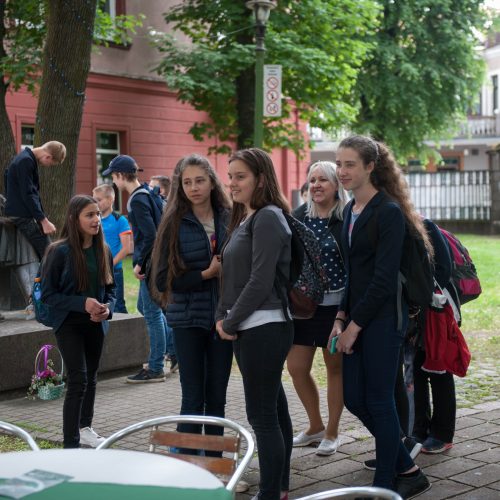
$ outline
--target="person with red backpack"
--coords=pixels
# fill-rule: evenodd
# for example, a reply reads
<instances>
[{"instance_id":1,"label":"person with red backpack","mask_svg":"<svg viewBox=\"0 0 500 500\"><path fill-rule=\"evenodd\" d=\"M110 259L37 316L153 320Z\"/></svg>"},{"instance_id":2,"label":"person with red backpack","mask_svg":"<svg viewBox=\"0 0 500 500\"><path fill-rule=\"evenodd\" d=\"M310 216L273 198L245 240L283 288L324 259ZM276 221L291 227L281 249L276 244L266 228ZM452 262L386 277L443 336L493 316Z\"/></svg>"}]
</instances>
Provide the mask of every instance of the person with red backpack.
<instances>
[{"instance_id":1,"label":"person with red backpack","mask_svg":"<svg viewBox=\"0 0 500 500\"><path fill-rule=\"evenodd\" d=\"M413 438L422 444L422 452L432 454L440 453L451 448L455 430L456 408L456 400L454 379L452 373L432 373L423 369L426 358L424 335L426 310L422 310L415 319L414 336L409 340L416 345L413 363L415 416L413 430ZM453 300L457 308L460 306L456 292L450 281L452 274L452 267L451 252L448 244L437 225L428 219L424 219L424 224L433 244L434 252L434 277L440 288L448 291L448 300ZM432 392L432 409L429 394L429 385Z\"/></svg>"}]
</instances>

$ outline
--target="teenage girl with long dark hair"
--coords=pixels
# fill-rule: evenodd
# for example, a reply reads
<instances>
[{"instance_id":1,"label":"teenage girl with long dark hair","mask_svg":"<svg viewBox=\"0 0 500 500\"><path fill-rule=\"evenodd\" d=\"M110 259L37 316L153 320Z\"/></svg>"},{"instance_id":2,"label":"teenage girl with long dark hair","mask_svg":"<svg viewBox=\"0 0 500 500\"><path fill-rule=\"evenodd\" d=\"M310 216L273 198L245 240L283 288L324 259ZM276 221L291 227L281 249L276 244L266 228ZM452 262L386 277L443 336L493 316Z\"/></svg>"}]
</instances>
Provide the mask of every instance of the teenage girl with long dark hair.
<instances>
[{"instance_id":1,"label":"teenage girl with long dark hair","mask_svg":"<svg viewBox=\"0 0 500 500\"><path fill-rule=\"evenodd\" d=\"M411 498L427 490L431 483L414 463L400 438L400 428L394 400L394 390L400 350L404 338L407 319L407 310L402 312L404 321L398 327L398 277L406 231L418 234L423 240L430 255L434 252L420 217L412 206L406 182L391 153L385 145L365 136L352 136L341 141L336 156L338 178L343 187L352 192L353 200L346 206L341 240L346 258L347 281L345 294L335 320L331 336L337 338L337 351L343 353L343 378L345 407L359 418L375 438L376 456L376 468L373 485L396 490L404 498ZM374 225L376 230L374 239L371 229Z\"/></svg>"},{"instance_id":2,"label":"teenage girl with long dark hair","mask_svg":"<svg viewBox=\"0 0 500 500\"><path fill-rule=\"evenodd\" d=\"M277 279L277 269L285 278L289 278L291 255L291 231L282 212L289 213L289 206L279 187L272 161L268 154L256 147L235 152L229 159L229 185L234 205L229 230L229 239L222 253L222 293L217 312L217 329L221 338L233 341L234 351L243 379L247 417L256 435L260 473L259 494L254 498L262 500L287 499L289 484L290 460L292 445L292 426L288 410L287 400L281 381L283 366L293 339L293 322L287 320L287 306L279 296L286 297L286 286Z\"/></svg>"},{"instance_id":3,"label":"teenage girl with long dark hair","mask_svg":"<svg viewBox=\"0 0 500 500\"><path fill-rule=\"evenodd\" d=\"M232 363L232 348L230 344L221 340L215 330L215 312L219 296L220 251L225 241L231 203L210 162L203 156L193 154L183 158L176 166L167 206L159 227L152 259L154 281L162 306L166 308L167 323L173 328L175 348L179 364L182 393L181 414L224 417L227 387ZM186 432L201 432L201 426L182 424L178 430ZM222 427L208 426L204 431L208 434L222 434Z\"/></svg>"},{"instance_id":4,"label":"teenage girl with long dark hair","mask_svg":"<svg viewBox=\"0 0 500 500\"><path fill-rule=\"evenodd\" d=\"M50 306L56 340L67 370L67 389L63 409L64 448L77 448L82 444L95 447L104 440L92 428L97 375L105 335L109 327L108 322L114 309L115 302L112 255L104 241L99 210L96 199L86 195L76 195L70 200L60 240L52 244L47 250L42 269L42 301Z\"/></svg>"}]
</instances>

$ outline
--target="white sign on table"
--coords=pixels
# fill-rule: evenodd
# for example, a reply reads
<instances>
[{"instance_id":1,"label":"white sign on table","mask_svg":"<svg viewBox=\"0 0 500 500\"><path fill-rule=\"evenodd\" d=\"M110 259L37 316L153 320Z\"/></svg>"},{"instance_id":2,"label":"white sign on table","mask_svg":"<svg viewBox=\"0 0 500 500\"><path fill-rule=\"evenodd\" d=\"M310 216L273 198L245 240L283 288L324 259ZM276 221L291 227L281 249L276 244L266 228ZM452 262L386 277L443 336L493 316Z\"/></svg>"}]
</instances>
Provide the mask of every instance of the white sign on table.
<instances>
[{"instance_id":1,"label":"white sign on table","mask_svg":"<svg viewBox=\"0 0 500 500\"><path fill-rule=\"evenodd\" d=\"M264 65L264 104L263 115L267 117L280 117L282 112L281 106L282 84L282 65Z\"/></svg>"}]
</instances>

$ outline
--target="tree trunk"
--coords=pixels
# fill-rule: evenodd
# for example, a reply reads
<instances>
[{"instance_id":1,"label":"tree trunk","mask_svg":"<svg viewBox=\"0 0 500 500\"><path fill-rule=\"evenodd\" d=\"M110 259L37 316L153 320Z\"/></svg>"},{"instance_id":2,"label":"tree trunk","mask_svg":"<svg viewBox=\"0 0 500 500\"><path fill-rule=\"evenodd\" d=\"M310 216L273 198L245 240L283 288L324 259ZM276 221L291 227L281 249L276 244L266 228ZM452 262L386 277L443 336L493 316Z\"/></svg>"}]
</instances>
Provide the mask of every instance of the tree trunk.
<instances>
[{"instance_id":1,"label":"tree trunk","mask_svg":"<svg viewBox=\"0 0 500 500\"><path fill-rule=\"evenodd\" d=\"M59 231L62 227L67 204L74 191L78 143L85 100L85 90L87 77L90 69L90 61L97 2L85 0L73 0L69 2L56 0L48 0L47 36L43 59L42 79L35 128L35 145L40 145L50 140L57 140L65 144L68 152L64 163L55 167L40 167L42 199L45 211Z\"/></svg>"},{"instance_id":2,"label":"tree trunk","mask_svg":"<svg viewBox=\"0 0 500 500\"><path fill-rule=\"evenodd\" d=\"M6 108L6 103L5 99L8 86L5 82L5 76L0 72L0 193L4 192L4 172L15 153L15 141ZM6 54L4 46L5 26L4 19L6 2L0 0L0 59L4 58Z\"/></svg>"}]
</instances>

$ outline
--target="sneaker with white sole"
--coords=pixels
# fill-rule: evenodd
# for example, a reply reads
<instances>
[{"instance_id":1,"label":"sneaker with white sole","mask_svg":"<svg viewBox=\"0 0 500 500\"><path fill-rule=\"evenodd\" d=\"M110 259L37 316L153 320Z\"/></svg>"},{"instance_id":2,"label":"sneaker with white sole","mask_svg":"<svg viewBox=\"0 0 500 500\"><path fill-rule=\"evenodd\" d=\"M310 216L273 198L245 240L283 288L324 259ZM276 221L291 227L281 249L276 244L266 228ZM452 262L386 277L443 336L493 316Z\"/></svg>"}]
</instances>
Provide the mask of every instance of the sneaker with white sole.
<instances>
[{"instance_id":1,"label":"sneaker with white sole","mask_svg":"<svg viewBox=\"0 0 500 500\"><path fill-rule=\"evenodd\" d=\"M298 435L293 438L293 447L300 447L307 446L313 444L317 444L321 442L325 435L325 431L324 430L314 434L309 435L304 431L300 432Z\"/></svg>"},{"instance_id":2,"label":"sneaker with white sole","mask_svg":"<svg viewBox=\"0 0 500 500\"><path fill-rule=\"evenodd\" d=\"M403 439L403 443L408 452L413 460L416 458L422 449L422 444L415 440L414 438L408 436Z\"/></svg>"},{"instance_id":3,"label":"sneaker with white sole","mask_svg":"<svg viewBox=\"0 0 500 500\"><path fill-rule=\"evenodd\" d=\"M105 441L105 438L99 435L90 427L85 427L80 430L80 444L94 448L95 448Z\"/></svg>"},{"instance_id":4,"label":"sneaker with white sole","mask_svg":"<svg viewBox=\"0 0 500 500\"><path fill-rule=\"evenodd\" d=\"M325 438L322 440L316 451L316 455L323 456L328 456L334 454L337 450L340 445L340 440L338 436L335 440L332 440Z\"/></svg>"}]
</instances>

